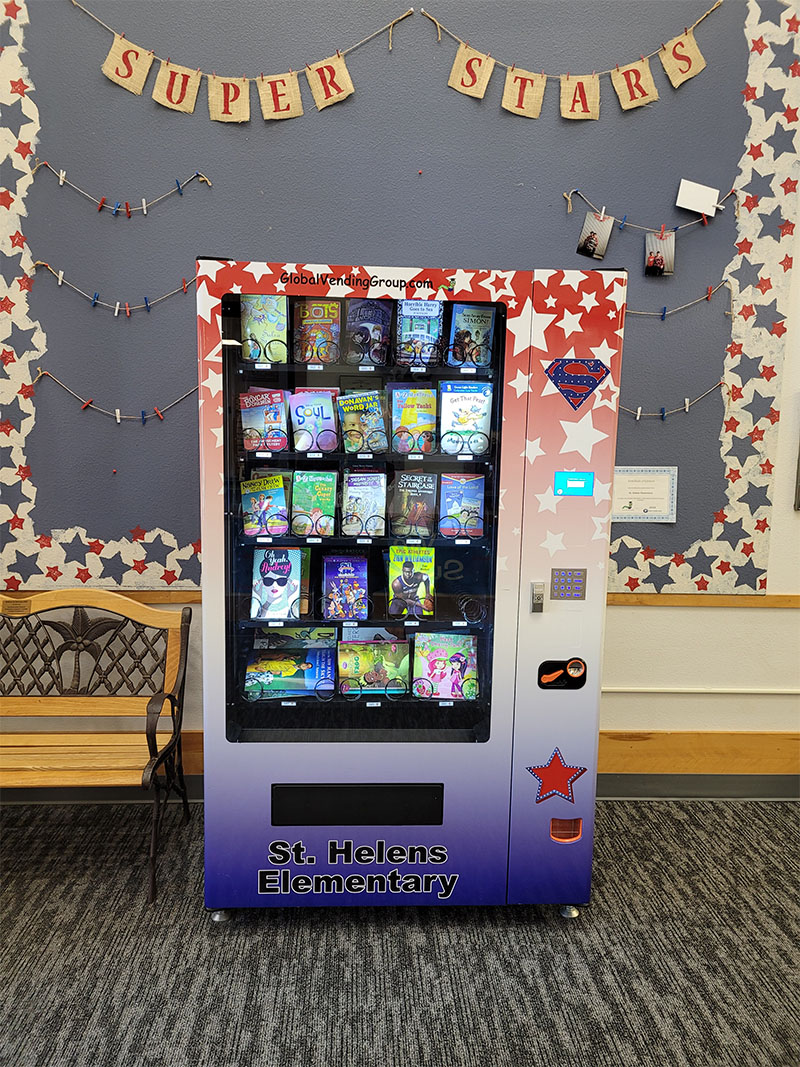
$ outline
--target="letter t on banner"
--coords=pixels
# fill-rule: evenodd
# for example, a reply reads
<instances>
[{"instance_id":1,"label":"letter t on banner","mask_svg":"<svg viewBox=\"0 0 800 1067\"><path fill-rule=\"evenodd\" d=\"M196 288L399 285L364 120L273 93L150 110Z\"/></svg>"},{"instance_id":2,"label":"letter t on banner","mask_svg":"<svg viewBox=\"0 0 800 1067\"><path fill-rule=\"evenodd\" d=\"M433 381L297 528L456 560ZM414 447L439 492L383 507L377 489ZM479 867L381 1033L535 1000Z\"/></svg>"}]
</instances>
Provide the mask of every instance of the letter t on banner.
<instances>
[{"instance_id":1,"label":"letter t on banner","mask_svg":"<svg viewBox=\"0 0 800 1067\"><path fill-rule=\"evenodd\" d=\"M535 119L539 117L547 79L545 75L524 70L513 66L507 72L502 100L502 107L512 113Z\"/></svg>"},{"instance_id":2,"label":"letter t on banner","mask_svg":"<svg viewBox=\"0 0 800 1067\"><path fill-rule=\"evenodd\" d=\"M174 64L162 61L157 75L152 97L156 102L168 108L189 114L193 113L196 104L196 100L202 77L200 72Z\"/></svg>"},{"instance_id":3,"label":"letter t on banner","mask_svg":"<svg viewBox=\"0 0 800 1067\"><path fill-rule=\"evenodd\" d=\"M141 95L153 58L152 53L115 34L112 45L101 69L105 76L134 94Z\"/></svg>"},{"instance_id":4,"label":"letter t on banner","mask_svg":"<svg viewBox=\"0 0 800 1067\"><path fill-rule=\"evenodd\" d=\"M599 75L575 76L567 74L561 76L560 108L562 117L569 119L599 119L600 96Z\"/></svg>"},{"instance_id":5,"label":"letter t on banner","mask_svg":"<svg viewBox=\"0 0 800 1067\"><path fill-rule=\"evenodd\" d=\"M279 75L265 76L254 79L258 89L263 118L266 120L294 118L303 115L303 107L299 89L298 76L296 72L291 72Z\"/></svg>"},{"instance_id":6,"label":"letter t on banner","mask_svg":"<svg viewBox=\"0 0 800 1067\"><path fill-rule=\"evenodd\" d=\"M480 99L484 97L495 63L494 59L471 48L466 44L460 43L448 81L448 86L463 94Z\"/></svg>"},{"instance_id":7,"label":"letter t on banner","mask_svg":"<svg viewBox=\"0 0 800 1067\"><path fill-rule=\"evenodd\" d=\"M312 65L307 66L305 72L317 109L320 110L345 99L354 92L354 87L345 63L344 57L339 53Z\"/></svg>"},{"instance_id":8,"label":"letter t on banner","mask_svg":"<svg viewBox=\"0 0 800 1067\"><path fill-rule=\"evenodd\" d=\"M706 62L696 43L693 30L691 30L686 33L670 40L658 54L664 69L674 88L678 87L701 72L706 66Z\"/></svg>"},{"instance_id":9,"label":"letter t on banner","mask_svg":"<svg viewBox=\"0 0 800 1067\"><path fill-rule=\"evenodd\" d=\"M649 103L658 100L658 93L652 77L648 60L642 60L611 71L611 80L623 110L629 110Z\"/></svg>"}]
</instances>

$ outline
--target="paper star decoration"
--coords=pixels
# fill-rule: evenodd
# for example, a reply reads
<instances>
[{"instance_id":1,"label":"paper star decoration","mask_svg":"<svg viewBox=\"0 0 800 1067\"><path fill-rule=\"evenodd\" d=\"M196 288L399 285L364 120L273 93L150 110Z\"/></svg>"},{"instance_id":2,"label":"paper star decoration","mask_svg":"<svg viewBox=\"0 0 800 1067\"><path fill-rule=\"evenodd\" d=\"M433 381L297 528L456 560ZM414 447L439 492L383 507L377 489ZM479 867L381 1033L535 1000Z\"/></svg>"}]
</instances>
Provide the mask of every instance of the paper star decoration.
<instances>
[{"instance_id":1,"label":"paper star decoration","mask_svg":"<svg viewBox=\"0 0 800 1067\"><path fill-rule=\"evenodd\" d=\"M526 768L539 782L536 799L537 804L555 796L559 796L574 804L573 783L586 772L587 768L565 764L558 748L556 746L547 764L534 766Z\"/></svg>"}]
</instances>

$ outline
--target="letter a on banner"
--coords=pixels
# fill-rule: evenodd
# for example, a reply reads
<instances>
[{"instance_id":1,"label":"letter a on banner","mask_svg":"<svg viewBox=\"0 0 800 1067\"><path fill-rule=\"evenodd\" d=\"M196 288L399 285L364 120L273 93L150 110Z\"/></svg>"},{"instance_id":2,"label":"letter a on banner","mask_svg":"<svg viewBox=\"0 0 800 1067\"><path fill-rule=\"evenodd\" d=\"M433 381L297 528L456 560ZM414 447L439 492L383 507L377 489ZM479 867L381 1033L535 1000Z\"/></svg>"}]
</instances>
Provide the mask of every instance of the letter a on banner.
<instances>
[{"instance_id":1,"label":"letter a on banner","mask_svg":"<svg viewBox=\"0 0 800 1067\"><path fill-rule=\"evenodd\" d=\"M320 110L345 99L354 92L354 87L345 63L344 57L340 53L311 65L307 65L305 72L317 109Z\"/></svg>"},{"instance_id":2,"label":"letter a on banner","mask_svg":"<svg viewBox=\"0 0 800 1067\"><path fill-rule=\"evenodd\" d=\"M599 119L600 96L599 75L575 76L570 74L561 76L561 83L560 104L562 117L569 119Z\"/></svg>"},{"instance_id":3,"label":"letter a on banner","mask_svg":"<svg viewBox=\"0 0 800 1067\"><path fill-rule=\"evenodd\" d=\"M212 74L208 79L208 101L210 118L215 121L232 122L248 122L250 117L249 82L248 78L228 78L218 77Z\"/></svg>"},{"instance_id":4,"label":"letter a on banner","mask_svg":"<svg viewBox=\"0 0 800 1067\"><path fill-rule=\"evenodd\" d=\"M672 84L676 88L702 71L706 66L706 62L696 43L693 30L687 32L669 41L658 54L664 69Z\"/></svg>"},{"instance_id":5,"label":"letter a on banner","mask_svg":"<svg viewBox=\"0 0 800 1067\"><path fill-rule=\"evenodd\" d=\"M286 119L303 115L303 108L299 88L298 75L295 71L279 75L265 76L255 79L258 90L262 114L265 120Z\"/></svg>"},{"instance_id":6,"label":"letter a on banner","mask_svg":"<svg viewBox=\"0 0 800 1067\"><path fill-rule=\"evenodd\" d=\"M658 100L658 93L652 77L648 59L643 60L611 71L611 80L623 110L629 110Z\"/></svg>"},{"instance_id":7,"label":"letter a on banner","mask_svg":"<svg viewBox=\"0 0 800 1067\"><path fill-rule=\"evenodd\" d=\"M189 114L193 113L202 77L200 72L174 64L162 61L157 75L152 97L156 102L168 108Z\"/></svg>"},{"instance_id":8,"label":"letter a on banner","mask_svg":"<svg viewBox=\"0 0 800 1067\"><path fill-rule=\"evenodd\" d=\"M480 99L484 97L488 83L495 65L494 59L473 49L466 44L460 43L448 81L448 86L463 94Z\"/></svg>"},{"instance_id":9,"label":"letter a on banner","mask_svg":"<svg viewBox=\"0 0 800 1067\"><path fill-rule=\"evenodd\" d=\"M545 75L513 67L508 69L506 76L503 95L501 103L503 108L513 113L535 119L539 117L547 79Z\"/></svg>"},{"instance_id":10,"label":"letter a on banner","mask_svg":"<svg viewBox=\"0 0 800 1067\"><path fill-rule=\"evenodd\" d=\"M141 95L153 58L153 54L115 33L112 45L101 69L105 76L134 94Z\"/></svg>"}]
</instances>

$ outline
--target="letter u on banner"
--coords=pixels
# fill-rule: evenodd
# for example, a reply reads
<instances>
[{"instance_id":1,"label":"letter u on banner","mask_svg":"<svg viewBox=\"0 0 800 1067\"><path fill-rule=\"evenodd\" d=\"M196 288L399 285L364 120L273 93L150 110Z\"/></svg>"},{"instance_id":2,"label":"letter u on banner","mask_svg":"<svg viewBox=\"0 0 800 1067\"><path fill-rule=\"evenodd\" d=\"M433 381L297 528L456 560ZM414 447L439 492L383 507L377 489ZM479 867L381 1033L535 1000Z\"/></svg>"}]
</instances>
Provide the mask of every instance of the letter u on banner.
<instances>
[{"instance_id":1,"label":"letter u on banner","mask_svg":"<svg viewBox=\"0 0 800 1067\"><path fill-rule=\"evenodd\" d=\"M201 72L163 61L162 60L151 97L158 103L168 108L188 114L193 113L202 77Z\"/></svg>"},{"instance_id":2,"label":"letter u on banner","mask_svg":"<svg viewBox=\"0 0 800 1067\"><path fill-rule=\"evenodd\" d=\"M258 89L262 114L265 120L286 119L303 115L303 108L299 88L298 74L293 72L269 76L254 79Z\"/></svg>"},{"instance_id":3,"label":"letter u on banner","mask_svg":"<svg viewBox=\"0 0 800 1067\"><path fill-rule=\"evenodd\" d=\"M564 75L560 79L561 83L560 102L562 117L569 119L598 119L600 103L599 75L582 76Z\"/></svg>"},{"instance_id":4,"label":"letter u on banner","mask_svg":"<svg viewBox=\"0 0 800 1067\"><path fill-rule=\"evenodd\" d=\"M248 78L228 78L218 77L212 74L208 79L208 101L210 118L215 121L234 122L248 122L250 117L249 82Z\"/></svg>"},{"instance_id":5,"label":"letter u on banner","mask_svg":"<svg viewBox=\"0 0 800 1067\"><path fill-rule=\"evenodd\" d=\"M658 93L652 77L648 59L642 60L611 71L611 80L623 110L629 110L658 100Z\"/></svg>"},{"instance_id":6,"label":"letter u on banner","mask_svg":"<svg viewBox=\"0 0 800 1067\"><path fill-rule=\"evenodd\" d=\"M706 62L696 43L694 32L691 30L671 40L657 53L663 67L672 84L676 88L702 71L706 66Z\"/></svg>"},{"instance_id":7,"label":"letter u on banner","mask_svg":"<svg viewBox=\"0 0 800 1067\"><path fill-rule=\"evenodd\" d=\"M307 66L305 72L317 109L320 110L345 99L354 92L354 87L345 63L344 57L339 53L317 63Z\"/></svg>"},{"instance_id":8,"label":"letter u on banner","mask_svg":"<svg viewBox=\"0 0 800 1067\"><path fill-rule=\"evenodd\" d=\"M515 67L508 69L506 76L503 95L501 103L503 108L513 113L535 119L539 117L547 79L545 75L528 71Z\"/></svg>"},{"instance_id":9,"label":"letter u on banner","mask_svg":"<svg viewBox=\"0 0 800 1067\"><path fill-rule=\"evenodd\" d=\"M483 98L495 65L494 59L473 49L466 44L460 43L448 81L448 86L463 94L479 99Z\"/></svg>"},{"instance_id":10,"label":"letter u on banner","mask_svg":"<svg viewBox=\"0 0 800 1067\"><path fill-rule=\"evenodd\" d=\"M105 76L134 94L141 95L153 58L153 53L148 51L115 33L113 42L101 69Z\"/></svg>"}]
</instances>

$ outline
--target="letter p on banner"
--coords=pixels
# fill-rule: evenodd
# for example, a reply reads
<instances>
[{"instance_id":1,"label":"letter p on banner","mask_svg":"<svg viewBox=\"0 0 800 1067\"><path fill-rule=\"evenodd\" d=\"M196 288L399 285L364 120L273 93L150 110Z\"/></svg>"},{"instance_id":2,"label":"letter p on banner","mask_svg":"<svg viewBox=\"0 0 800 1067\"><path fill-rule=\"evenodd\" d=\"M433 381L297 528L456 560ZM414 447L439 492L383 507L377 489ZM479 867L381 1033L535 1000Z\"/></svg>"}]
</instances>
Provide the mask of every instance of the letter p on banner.
<instances>
[{"instance_id":1,"label":"letter p on banner","mask_svg":"<svg viewBox=\"0 0 800 1067\"><path fill-rule=\"evenodd\" d=\"M648 59L642 60L611 71L611 80L623 110L629 110L658 100L658 93L652 77Z\"/></svg>"},{"instance_id":2,"label":"letter p on banner","mask_svg":"<svg viewBox=\"0 0 800 1067\"><path fill-rule=\"evenodd\" d=\"M484 97L495 63L494 59L473 49L466 44L460 43L448 81L448 86L465 95L480 99Z\"/></svg>"},{"instance_id":3,"label":"letter p on banner","mask_svg":"<svg viewBox=\"0 0 800 1067\"><path fill-rule=\"evenodd\" d=\"M200 72L174 64L161 61L152 94L152 98L158 103L168 108L189 114L193 113L202 77Z\"/></svg>"},{"instance_id":4,"label":"letter p on banner","mask_svg":"<svg viewBox=\"0 0 800 1067\"><path fill-rule=\"evenodd\" d=\"M341 101L354 93L354 88L344 58L341 54L336 54L328 58L306 67L305 73L317 108L319 110Z\"/></svg>"},{"instance_id":5,"label":"letter p on banner","mask_svg":"<svg viewBox=\"0 0 800 1067\"><path fill-rule=\"evenodd\" d=\"M228 78L218 77L212 74L208 79L208 97L209 115L212 120L227 122L248 122L250 117L249 82L248 78Z\"/></svg>"},{"instance_id":6,"label":"letter p on banner","mask_svg":"<svg viewBox=\"0 0 800 1067\"><path fill-rule=\"evenodd\" d=\"M134 94L141 95L153 58L152 53L115 34L113 42L101 69L105 76Z\"/></svg>"},{"instance_id":7,"label":"letter p on banner","mask_svg":"<svg viewBox=\"0 0 800 1067\"><path fill-rule=\"evenodd\" d=\"M508 69L501 103L503 108L513 113L535 119L539 117L547 79L545 75L528 71L515 67Z\"/></svg>"},{"instance_id":8,"label":"letter p on banner","mask_svg":"<svg viewBox=\"0 0 800 1067\"><path fill-rule=\"evenodd\" d=\"M694 33L691 29L689 32L670 40L658 54L664 69L674 88L678 87L701 72L706 66L706 62L696 43Z\"/></svg>"}]
</instances>

